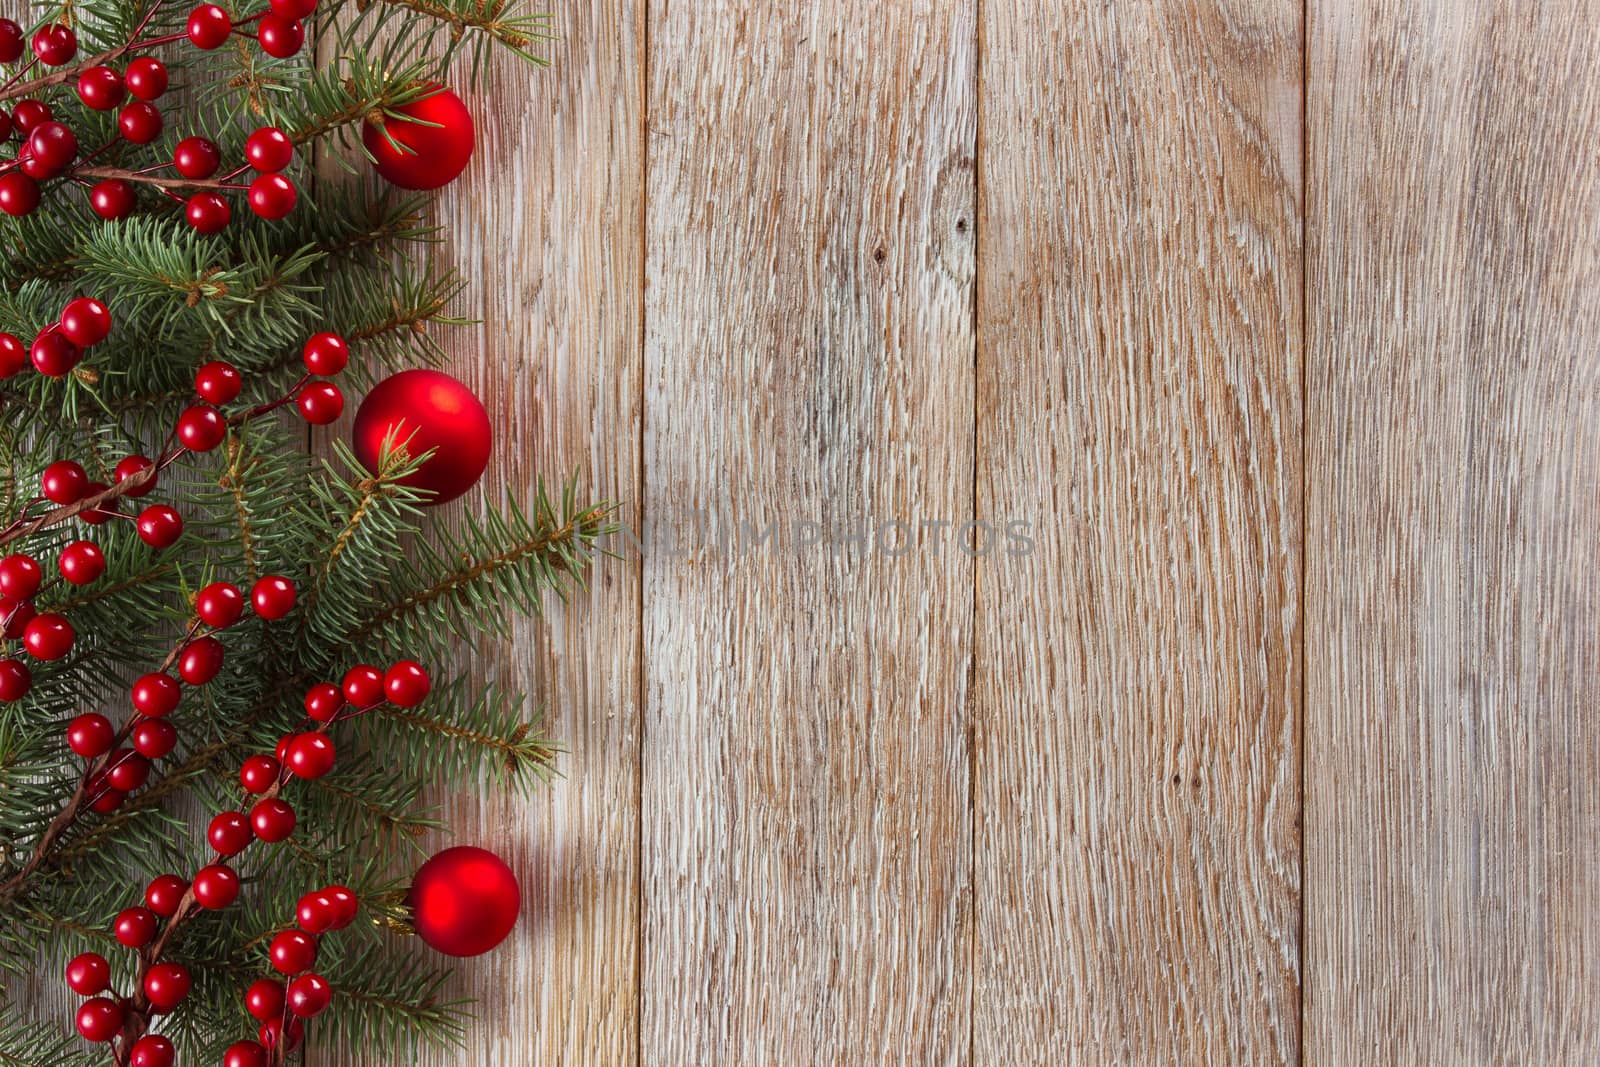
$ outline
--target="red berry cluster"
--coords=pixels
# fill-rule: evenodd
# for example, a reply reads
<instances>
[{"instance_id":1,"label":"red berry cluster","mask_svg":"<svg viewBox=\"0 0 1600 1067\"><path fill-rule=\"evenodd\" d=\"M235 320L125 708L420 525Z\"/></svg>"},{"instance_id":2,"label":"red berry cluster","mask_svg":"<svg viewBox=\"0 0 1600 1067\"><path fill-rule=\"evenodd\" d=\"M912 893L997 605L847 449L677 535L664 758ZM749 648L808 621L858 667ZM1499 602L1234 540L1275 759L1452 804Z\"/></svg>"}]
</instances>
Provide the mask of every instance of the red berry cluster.
<instances>
[{"instance_id":1,"label":"red berry cluster","mask_svg":"<svg viewBox=\"0 0 1600 1067\"><path fill-rule=\"evenodd\" d=\"M104 714L89 711L74 718L68 727L67 742L74 753L88 761L85 804L102 813L117 809L128 794L146 784L152 761L167 756L175 746L178 734L167 717L179 706L183 684L196 687L207 684L217 676L224 661L224 646L215 635L235 624L243 614L244 599L238 587L219 581L203 588L195 598L196 618L162 669L140 676L129 691L135 714L118 731ZM295 586L280 576L265 576L253 584L251 598L256 614L265 619L280 619L294 606ZM131 738L132 749L114 747ZM167 671L176 664L177 678Z\"/></svg>"},{"instance_id":2,"label":"red berry cluster","mask_svg":"<svg viewBox=\"0 0 1600 1067\"><path fill-rule=\"evenodd\" d=\"M160 166L124 171L95 168L90 175L78 171L120 141L133 145L149 145L161 135L165 121L156 103L167 91L169 78L165 65L150 56L139 56L121 72L105 64L88 65L76 72L77 98L91 111L117 111L117 138L81 157L77 135L41 98L22 97L9 112L0 107L0 144L15 136L21 143L11 159L0 159L0 210L17 217L31 214L40 205L41 183L64 176L89 189L90 208L104 220L125 218L136 206L135 184L148 183L184 206L185 219L200 233L215 234L227 227L233 213L221 190L242 190L253 213L268 220L285 218L296 205L297 189L281 172L293 159L292 141L274 126L257 129L246 142L244 163L213 181L223 161L218 145L203 136L189 136L178 143L170 165L181 181L159 178ZM223 8L208 2L192 9L183 33L146 38L135 35L132 51L184 40L203 50L215 49L253 22L256 37L266 54L283 59L299 53L305 38L304 19L314 11L316 0L270 0L268 8L235 22ZM41 27L32 38L33 63L60 68L78 55L77 35L63 23ZM13 20L0 18L0 63L14 63L23 56L23 29ZM257 176L246 185L233 181L252 168ZM186 197L171 190L173 186L201 187ZM59 74L40 81L41 89L62 78Z\"/></svg>"},{"instance_id":3,"label":"red berry cluster","mask_svg":"<svg viewBox=\"0 0 1600 1067\"><path fill-rule=\"evenodd\" d=\"M245 1010L260 1023L256 1039L237 1042L224 1053L224 1067L265 1067L281 1042L285 1053L294 1051L304 1040L304 1022L322 1013L332 1001L333 989L327 980L311 970L315 962L320 936L347 926L356 918L358 898L344 885L332 885L299 898L296 917L298 926L279 931L269 942L268 954L272 967L285 978L263 978L251 984L244 993Z\"/></svg>"},{"instance_id":4,"label":"red berry cluster","mask_svg":"<svg viewBox=\"0 0 1600 1067\"><path fill-rule=\"evenodd\" d=\"M23 371L30 363L42 375L53 378L65 377L79 364L85 350L98 344L109 335L113 325L112 316L104 303L90 297L78 297L66 303L57 319L49 323L36 334L31 345L26 347L14 334L0 332L0 380L10 378Z\"/></svg>"},{"instance_id":5,"label":"red berry cluster","mask_svg":"<svg viewBox=\"0 0 1600 1067\"><path fill-rule=\"evenodd\" d=\"M147 950L141 985L143 1001L98 996L109 987L110 969L104 957L88 952L69 963L65 980L73 991L90 998L78 1009L77 1029L86 1040L110 1042L122 1031L130 1012L145 1014L173 1011L189 993L190 975L181 964L159 961L162 919L171 928L196 907L213 911L230 906L239 895L240 879L228 862L258 840L277 844L292 835L297 816L279 794L291 777L309 780L323 777L333 766L336 750L326 731L335 723L372 710L385 703L413 707L427 696L432 684L426 671L414 661L399 661L385 671L363 664L349 670L338 687L325 683L310 687L303 700L310 728L281 737L274 755L254 754L243 761L238 776L250 809L219 812L207 826L207 839L216 856L187 882L175 874L161 874L147 885L143 904L123 910L112 923L117 942L131 949ZM319 935L347 926L355 917L357 900L346 887L334 885L301 898L297 910L298 928L280 932L269 943L272 967L293 980L286 986L271 978L252 985L245 998L248 1011L263 1023L256 1041L241 1041L228 1050L225 1065L266 1065L268 1051L286 1037L291 1050L303 1037L303 1022L328 1007L332 987L312 972ZM159 672L142 677L133 690L139 722L159 723L178 704L178 682ZM236 588L219 583L203 590L195 606L201 621L231 625L242 613L242 598ZM132 1045L130 1063L171 1064L172 1043L158 1035L143 1035ZM269 609L282 605L275 585L266 594ZM103 754L116 740L105 720ZM253 594L258 614L264 614L261 582ZM285 584L292 605L293 587Z\"/></svg>"}]
</instances>

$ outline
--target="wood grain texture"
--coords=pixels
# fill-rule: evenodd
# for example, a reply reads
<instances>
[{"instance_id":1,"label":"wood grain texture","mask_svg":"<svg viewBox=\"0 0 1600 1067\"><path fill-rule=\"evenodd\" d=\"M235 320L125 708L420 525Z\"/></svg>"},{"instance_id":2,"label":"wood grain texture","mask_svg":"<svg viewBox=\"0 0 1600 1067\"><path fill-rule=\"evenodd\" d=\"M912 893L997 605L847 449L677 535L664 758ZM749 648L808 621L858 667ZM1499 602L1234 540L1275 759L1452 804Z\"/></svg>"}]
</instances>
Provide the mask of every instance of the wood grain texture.
<instances>
[{"instance_id":1,"label":"wood grain texture","mask_svg":"<svg viewBox=\"0 0 1600 1067\"><path fill-rule=\"evenodd\" d=\"M503 55L490 62L483 82L467 98L479 122L475 162L440 200L440 219L450 237L438 254L470 281L457 311L485 324L440 335L453 354L449 368L482 396L498 434L485 493L530 499L538 477L558 485L574 470L583 473L580 496L623 500L623 519L638 522L640 418L643 150L643 0L590 0L561 6L550 68L538 69ZM546 618L519 620L508 643L468 650L474 670L548 704L547 731L569 750L559 757L559 780L529 800L495 787L452 795L446 809L450 842L485 844L507 857L524 885L523 916L514 937L490 956L463 962L450 992L479 1000L465 1049L422 1055L420 1067L478 1064L618 1065L632 1062L637 1047L639 615L639 559L604 559L569 605L549 597ZM371 1063L357 1051L346 1062Z\"/></svg>"},{"instance_id":2,"label":"wood grain texture","mask_svg":"<svg viewBox=\"0 0 1600 1067\"><path fill-rule=\"evenodd\" d=\"M1033 1064L1296 1063L1298 1055L1299 568L1301 560L1300 5L1278 2L1059 5L1036 0L988 0L982 5L978 515L992 524L1031 521L1038 548L1029 556L981 562L975 653L976 940L973 1062L981 1067Z\"/></svg>"},{"instance_id":3,"label":"wood grain texture","mask_svg":"<svg viewBox=\"0 0 1600 1067\"><path fill-rule=\"evenodd\" d=\"M1594 48L1597 4L1440 4L1378 0L1352 6L1321 1L1311 4L1309 136L1306 833L1307 1063L1331 1064L1441 1063L1574 1065L1600 1063L1600 719L1600 491L1600 154L1600 61Z\"/></svg>"},{"instance_id":4,"label":"wood grain texture","mask_svg":"<svg viewBox=\"0 0 1600 1067\"><path fill-rule=\"evenodd\" d=\"M808 521L843 532L885 521L961 521L970 514L972 469L974 36L972 5L951 0L810 3L652 0L646 378L647 522L643 940L642 1065L953 1064L966 1060L969 953L969 811L966 707L973 564L944 537L942 553L925 540L892 559L902 540L802 545L790 524ZM779 543L755 546L737 530L777 522Z\"/></svg>"}]
</instances>

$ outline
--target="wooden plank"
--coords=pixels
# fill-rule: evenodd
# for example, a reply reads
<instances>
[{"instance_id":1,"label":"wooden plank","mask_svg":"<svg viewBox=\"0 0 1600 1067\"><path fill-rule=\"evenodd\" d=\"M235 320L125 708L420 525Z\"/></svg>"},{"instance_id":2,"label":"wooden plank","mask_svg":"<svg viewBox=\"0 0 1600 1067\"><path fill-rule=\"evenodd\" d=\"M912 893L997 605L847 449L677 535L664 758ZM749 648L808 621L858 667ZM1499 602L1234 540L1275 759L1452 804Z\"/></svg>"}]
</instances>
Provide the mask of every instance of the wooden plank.
<instances>
[{"instance_id":1,"label":"wooden plank","mask_svg":"<svg viewBox=\"0 0 1600 1067\"><path fill-rule=\"evenodd\" d=\"M944 537L942 553L925 539L894 559L902 540L804 545L791 524L808 521L847 531L885 521L963 521L972 511L974 33L972 5L951 0L772 2L653 0L651 5L646 378L647 539L642 1062L662 1065L955 1063L966 1059L969 950L969 816L966 703L973 564ZM738 536L741 522L757 532L779 523L776 545Z\"/></svg>"},{"instance_id":2,"label":"wooden plank","mask_svg":"<svg viewBox=\"0 0 1600 1067\"><path fill-rule=\"evenodd\" d=\"M1301 481L1300 4L1288 1L1059 5L1040 0L985 0L981 27L978 514L990 523L1032 522L1032 555L989 559L980 568L976 627L974 1064L1032 1063L1289 1063L1298 1060L1299 809Z\"/></svg>"},{"instance_id":3,"label":"wooden plank","mask_svg":"<svg viewBox=\"0 0 1600 1067\"><path fill-rule=\"evenodd\" d=\"M497 446L485 491L530 497L538 476L558 483L574 470L583 472L582 496L624 500L623 519L637 523L640 485L643 247L643 0L590 0L561 7L547 70L497 56L469 100L479 124L475 163L441 200L441 219L450 238L440 253L470 281L460 310L486 325L448 333L453 371L479 391L497 428ZM510 643L469 653L486 675L525 688L549 706L548 731L570 749L558 761L562 777L531 802L499 789L457 794L447 808L453 842L484 844L506 855L524 884L524 912L514 939L486 958L463 961L451 991L478 999L477 1018L462 1051L424 1055L418 1065L622 1065L637 1055L639 612L640 560L630 556L600 561L588 589L566 607L552 599L547 619L519 621Z\"/></svg>"},{"instance_id":4,"label":"wooden plank","mask_svg":"<svg viewBox=\"0 0 1600 1067\"><path fill-rule=\"evenodd\" d=\"M1600 792L1600 529L1595 476L1600 453L1600 67L1594 48L1600 5L1370 1L1311 4L1308 191L1309 369L1307 512L1306 1050L1308 1063L1595 1064L1600 1058Z\"/></svg>"}]
</instances>

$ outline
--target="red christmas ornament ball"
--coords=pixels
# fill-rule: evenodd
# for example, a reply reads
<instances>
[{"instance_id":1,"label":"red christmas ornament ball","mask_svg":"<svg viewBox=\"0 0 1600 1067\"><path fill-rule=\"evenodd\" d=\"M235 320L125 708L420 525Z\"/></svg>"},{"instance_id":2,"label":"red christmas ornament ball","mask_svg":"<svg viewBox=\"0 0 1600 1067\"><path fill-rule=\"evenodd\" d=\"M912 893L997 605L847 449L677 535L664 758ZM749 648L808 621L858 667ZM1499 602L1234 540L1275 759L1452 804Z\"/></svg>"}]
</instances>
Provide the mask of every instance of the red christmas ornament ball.
<instances>
[{"instance_id":1,"label":"red christmas ornament ball","mask_svg":"<svg viewBox=\"0 0 1600 1067\"><path fill-rule=\"evenodd\" d=\"M459 846L442 851L424 864L415 875L408 899L417 933L427 945L446 955L464 957L480 955L494 948L513 930L520 908L520 888L510 867L494 853L477 847Z\"/></svg>"},{"instance_id":2,"label":"red christmas ornament ball","mask_svg":"<svg viewBox=\"0 0 1600 1067\"><path fill-rule=\"evenodd\" d=\"M435 506L456 499L477 483L486 468L492 448L493 430L483 405L463 383L448 375L434 370L419 369L400 372L379 383L366 395L357 412L352 432L354 449L361 464L376 473L386 438L393 436L395 447L404 446L411 456L434 452L404 483L436 494L427 503Z\"/></svg>"},{"instance_id":3,"label":"red christmas ornament ball","mask_svg":"<svg viewBox=\"0 0 1600 1067\"><path fill-rule=\"evenodd\" d=\"M176 1051L173 1042L163 1035L147 1034L139 1039L132 1047L129 1062L130 1067L173 1067L176 1061Z\"/></svg>"},{"instance_id":4,"label":"red christmas ornament ball","mask_svg":"<svg viewBox=\"0 0 1600 1067\"><path fill-rule=\"evenodd\" d=\"M382 176L392 184L409 190L428 190L440 188L456 178L465 168L472 155L475 139L473 117L458 96L442 86L432 86L431 91L411 103L389 109L380 124L368 119L363 126L363 142Z\"/></svg>"}]
</instances>

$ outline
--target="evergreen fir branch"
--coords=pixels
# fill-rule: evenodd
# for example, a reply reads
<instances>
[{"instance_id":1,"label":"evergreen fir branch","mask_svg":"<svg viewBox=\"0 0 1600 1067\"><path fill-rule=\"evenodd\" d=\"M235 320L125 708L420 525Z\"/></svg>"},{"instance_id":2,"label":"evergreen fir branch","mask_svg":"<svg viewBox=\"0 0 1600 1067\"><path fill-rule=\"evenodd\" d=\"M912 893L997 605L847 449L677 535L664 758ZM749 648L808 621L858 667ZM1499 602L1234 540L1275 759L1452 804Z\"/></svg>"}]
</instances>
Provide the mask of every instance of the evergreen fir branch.
<instances>
[{"instance_id":1,"label":"evergreen fir branch","mask_svg":"<svg viewBox=\"0 0 1600 1067\"><path fill-rule=\"evenodd\" d=\"M390 753L399 748L409 764L420 765L430 762L454 779L485 770L500 784L508 783L524 791L551 778L558 747L524 719L525 696L489 687L473 700L465 679L459 678L435 690L423 704L410 710L386 705L365 728L362 735L370 745L383 744Z\"/></svg>"},{"instance_id":2,"label":"evergreen fir branch","mask_svg":"<svg viewBox=\"0 0 1600 1067\"><path fill-rule=\"evenodd\" d=\"M443 988L449 974L387 943L339 961L326 971L340 1008L330 1021L338 1040L350 1047L374 1046L379 1062L396 1062L400 1054L414 1058L423 1044L460 1046L464 1038L470 1000L445 998Z\"/></svg>"},{"instance_id":3,"label":"evergreen fir branch","mask_svg":"<svg viewBox=\"0 0 1600 1067\"><path fill-rule=\"evenodd\" d=\"M447 634L463 640L486 632L504 636L509 604L530 615L542 614L544 593L552 591L564 599L571 584L581 584L581 573L592 559L599 541L615 531L613 503L577 507L574 481L565 487L559 514L540 483L536 490L532 518L511 501L504 515L492 511L480 519L469 518L461 535L437 530L434 543L416 544L415 559L399 559L383 591L389 602L351 627L343 638L352 645L441 649L440 640Z\"/></svg>"},{"instance_id":4,"label":"evergreen fir branch","mask_svg":"<svg viewBox=\"0 0 1600 1067\"><path fill-rule=\"evenodd\" d=\"M99 1063L102 1058L87 1051L77 1036L60 1026L26 1019L10 1005L0 999L0 1067L87 1067Z\"/></svg>"}]
</instances>

